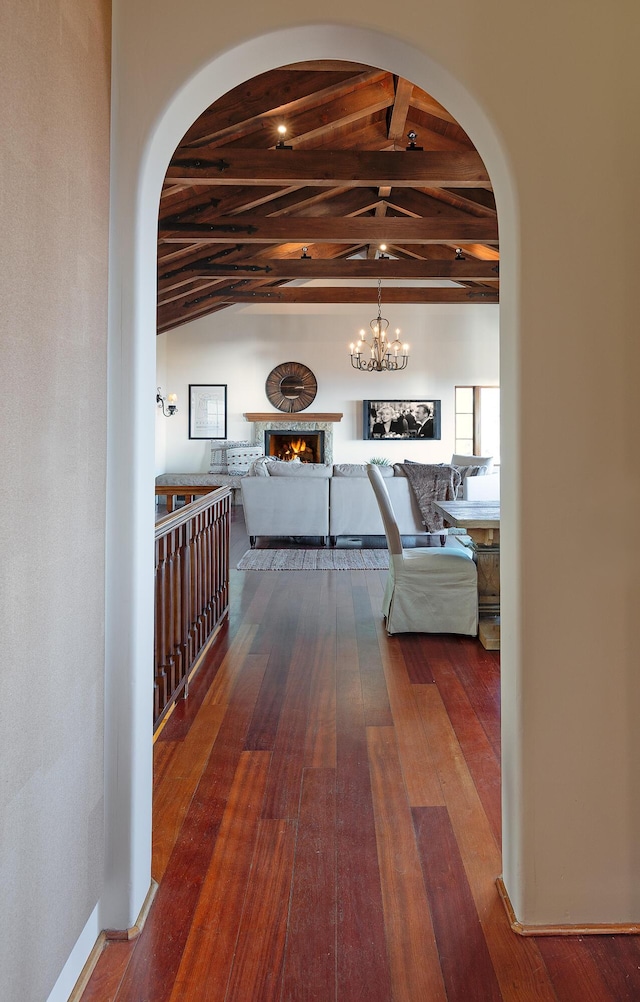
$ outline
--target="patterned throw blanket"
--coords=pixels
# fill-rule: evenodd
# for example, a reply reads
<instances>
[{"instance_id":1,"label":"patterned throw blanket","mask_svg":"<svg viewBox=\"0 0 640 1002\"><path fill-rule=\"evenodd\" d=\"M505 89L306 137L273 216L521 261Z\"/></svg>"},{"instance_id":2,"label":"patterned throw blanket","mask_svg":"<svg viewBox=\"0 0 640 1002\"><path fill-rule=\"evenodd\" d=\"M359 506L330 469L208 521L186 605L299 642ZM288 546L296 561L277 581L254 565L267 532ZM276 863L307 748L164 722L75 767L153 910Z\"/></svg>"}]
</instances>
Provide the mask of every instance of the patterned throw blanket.
<instances>
[{"instance_id":1,"label":"patterned throw blanket","mask_svg":"<svg viewBox=\"0 0 640 1002\"><path fill-rule=\"evenodd\" d=\"M451 465L438 465L411 463L393 464L397 474L407 477L417 501L425 528L430 532L437 532L442 530L444 526L444 519L434 506L435 501L455 500L458 488L461 483L462 477L457 468Z\"/></svg>"}]
</instances>

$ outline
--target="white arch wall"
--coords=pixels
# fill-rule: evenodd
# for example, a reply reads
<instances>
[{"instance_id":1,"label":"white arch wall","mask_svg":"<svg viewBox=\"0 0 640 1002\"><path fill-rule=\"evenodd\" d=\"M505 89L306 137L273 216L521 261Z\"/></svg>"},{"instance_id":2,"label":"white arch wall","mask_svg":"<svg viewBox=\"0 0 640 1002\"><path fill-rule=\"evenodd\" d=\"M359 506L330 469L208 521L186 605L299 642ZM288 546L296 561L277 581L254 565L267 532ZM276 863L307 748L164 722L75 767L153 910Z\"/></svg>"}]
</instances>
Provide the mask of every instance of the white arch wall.
<instances>
[{"instance_id":1,"label":"white arch wall","mask_svg":"<svg viewBox=\"0 0 640 1002\"><path fill-rule=\"evenodd\" d=\"M400 0L391 8L379 0L345 6L331 0L322 8L326 26L313 26L314 6L277 0L251 10L252 41L245 38L247 10L184 0L179 11L166 1L115 0L114 137L108 617L108 852L110 863L102 924L123 926L131 923L148 887L151 733L147 713L151 666L151 482L153 477L155 242L158 196L167 161L186 128L207 104L243 80L275 65L310 58L350 58L391 69L433 93L463 123L484 157L496 189L501 227L503 440L504 875L519 920L531 924L630 922L640 919L637 850L640 821L634 792L638 754L634 616L638 605L638 541L620 525L620 479L627 502L638 509L639 481L629 457L635 440L635 393L639 372L635 308L628 293L639 264L635 235L626 228L630 199L637 199L634 166L638 164L636 47L639 24L636 5L618 0L607 7L570 3L549 8L517 2L483 5L461 0L454 7Z\"/></svg>"}]
</instances>

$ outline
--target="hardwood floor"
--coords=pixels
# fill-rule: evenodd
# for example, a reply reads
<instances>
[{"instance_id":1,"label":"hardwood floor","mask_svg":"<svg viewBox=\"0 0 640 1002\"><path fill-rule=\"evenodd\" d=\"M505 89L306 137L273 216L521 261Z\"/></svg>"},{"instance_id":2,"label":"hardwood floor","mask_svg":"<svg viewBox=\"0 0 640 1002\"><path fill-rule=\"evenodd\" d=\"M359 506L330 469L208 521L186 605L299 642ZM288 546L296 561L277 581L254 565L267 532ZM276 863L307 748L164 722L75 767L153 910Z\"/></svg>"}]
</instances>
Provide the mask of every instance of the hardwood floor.
<instances>
[{"instance_id":1,"label":"hardwood floor","mask_svg":"<svg viewBox=\"0 0 640 1002\"><path fill-rule=\"evenodd\" d=\"M494 881L500 873L499 654L484 650L476 640L450 636L406 635L387 638L379 615L385 571L234 572L229 623L191 686L189 700L180 702L155 744L153 875L160 885L142 934L131 943L111 942L102 953L82 1002L393 1002L625 1002L640 999L640 943L638 937L519 937L510 930ZM232 524L232 567L248 546L240 508Z\"/></svg>"}]
</instances>

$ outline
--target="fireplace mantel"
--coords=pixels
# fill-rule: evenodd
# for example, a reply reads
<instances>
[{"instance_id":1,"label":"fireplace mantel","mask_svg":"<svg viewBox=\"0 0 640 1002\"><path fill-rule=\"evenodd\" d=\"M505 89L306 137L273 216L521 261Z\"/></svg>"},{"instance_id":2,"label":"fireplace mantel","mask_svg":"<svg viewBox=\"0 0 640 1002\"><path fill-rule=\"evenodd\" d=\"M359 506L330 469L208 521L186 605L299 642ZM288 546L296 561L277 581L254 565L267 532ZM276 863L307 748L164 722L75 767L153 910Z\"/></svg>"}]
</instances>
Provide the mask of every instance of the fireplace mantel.
<instances>
[{"instance_id":1,"label":"fireplace mantel","mask_svg":"<svg viewBox=\"0 0 640 1002\"><path fill-rule=\"evenodd\" d=\"M292 421L314 423L320 422L327 423L336 423L341 421L343 413L320 413L298 412L288 412L274 411L272 412L245 413L244 416L247 421L254 422L284 422L291 423Z\"/></svg>"}]
</instances>

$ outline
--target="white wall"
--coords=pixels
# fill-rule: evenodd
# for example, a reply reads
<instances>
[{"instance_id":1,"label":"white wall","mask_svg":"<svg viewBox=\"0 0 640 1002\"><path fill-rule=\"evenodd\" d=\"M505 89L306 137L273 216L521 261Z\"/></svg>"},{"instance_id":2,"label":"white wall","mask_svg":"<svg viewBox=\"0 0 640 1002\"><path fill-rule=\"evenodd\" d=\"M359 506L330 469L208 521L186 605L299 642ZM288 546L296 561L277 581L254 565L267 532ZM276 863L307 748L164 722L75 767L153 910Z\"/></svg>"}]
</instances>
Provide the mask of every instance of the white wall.
<instances>
[{"instance_id":1,"label":"white wall","mask_svg":"<svg viewBox=\"0 0 640 1002\"><path fill-rule=\"evenodd\" d=\"M7 0L0 16L0 215L5 248L0 275L0 368L3 383L0 440L0 618L2 693L0 712L0 996L3 1002L43 1002L93 911L104 886L104 603L108 213L109 209L110 7L107 0L68 1Z\"/></svg>"},{"instance_id":2,"label":"white wall","mask_svg":"<svg viewBox=\"0 0 640 1002\"><path fill-rule=\"evenodd\" d=\"M318 382L317 396L306 412L340 412L345 416L334 428L334 462L364 462L373 455L386 455L391 461L402 461L405 457L426 462L448 461L454 449L454 385L497 385L499 381L499 311L496 305L440 306L383 306L383 312L410 343L411 353L407 369L399 373L362 373L351 368L348 346L376 312L375 306L335 306L320 313L309 307L234 307L190 323L158 337L158 357L167 389L180 395L180 410L172 419L161 419L159 430L166 444L164 473L208 472L209 443L188 439L188 383L223 383L227 385L228 438L252 439L252 426L243 417L244 412L277 412L265 395L265 380L274 365L287 361L302 362L312 370ZM362 399L425 399L441 399L441 440L432 442L368 442L362 440Z\"/></svg>"}]
</instances>

